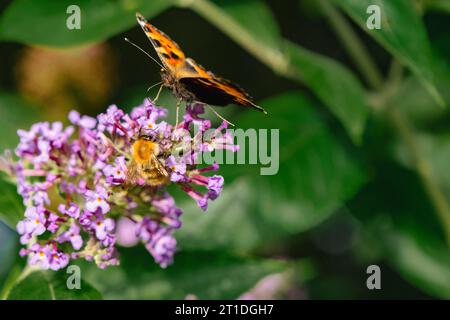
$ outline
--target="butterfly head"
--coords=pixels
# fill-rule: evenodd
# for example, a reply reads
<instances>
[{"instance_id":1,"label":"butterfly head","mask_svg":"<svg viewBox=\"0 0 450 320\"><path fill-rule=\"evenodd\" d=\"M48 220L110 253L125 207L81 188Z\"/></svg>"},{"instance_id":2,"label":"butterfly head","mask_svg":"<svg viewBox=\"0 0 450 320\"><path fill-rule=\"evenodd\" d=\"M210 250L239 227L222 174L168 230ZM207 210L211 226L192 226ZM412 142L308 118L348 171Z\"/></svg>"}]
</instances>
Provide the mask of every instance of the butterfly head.
<instances>
[{"instance_id":1,"label":"butterfly head","mask_svg":"<svg viewBox=\"0 0 450 320\"><path fill-rule=\"evenodd\" d=\"M175 76L171 73L166 70L167 69L161 68L160 71L161 78L163 85L169 88L173 88L176 84L177 80Z\"/></svg>"},{"instance_id":2,"label":"butterfly head","mask_svg":"<svg viewBox=\"0 0 450 320\"><path fill-rule=\"evenodd\" d=\"M160 72L161 77L164 81L165 79L169 80L169 76L171 78L174 78L171 75L166 69L162 68L161 67Z\"/></svg>"}]
</instances>

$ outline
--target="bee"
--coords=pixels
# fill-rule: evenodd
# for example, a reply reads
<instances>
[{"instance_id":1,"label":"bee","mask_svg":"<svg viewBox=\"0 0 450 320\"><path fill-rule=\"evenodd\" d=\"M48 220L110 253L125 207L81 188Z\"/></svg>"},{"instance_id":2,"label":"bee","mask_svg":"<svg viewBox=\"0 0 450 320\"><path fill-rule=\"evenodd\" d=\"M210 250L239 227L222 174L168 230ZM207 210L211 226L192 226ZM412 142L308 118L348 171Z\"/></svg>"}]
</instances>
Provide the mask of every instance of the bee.
<instances>
[{"instance_id":1,"label":"bee","mask_svg":"<svg viewBox=\"0 0 450 320\"><path fill-rule=\"evenodd\" d=\"M143 180L145 185L152 186L158 186L166 184L169 182L169 175L164 166L157 157L160 152L159 145L153 140L151 136L141 133L140 132L138 138L133 142L131 152L132 156L127 172L127 180L129 184L141 184L138 182Z\"/></svg>"}]
</instances>

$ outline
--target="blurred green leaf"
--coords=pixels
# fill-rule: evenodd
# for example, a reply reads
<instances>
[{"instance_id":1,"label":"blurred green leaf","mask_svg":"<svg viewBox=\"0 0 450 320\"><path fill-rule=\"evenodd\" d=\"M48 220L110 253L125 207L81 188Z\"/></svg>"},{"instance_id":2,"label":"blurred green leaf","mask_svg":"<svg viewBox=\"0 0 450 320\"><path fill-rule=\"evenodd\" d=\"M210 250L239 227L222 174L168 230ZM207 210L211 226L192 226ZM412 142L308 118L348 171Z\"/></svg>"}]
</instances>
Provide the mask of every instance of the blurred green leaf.
<instances>
[{"instance_id":1,"label":"blurred green leaf","mask_svg":"<svg viewBox=\"0 0 450 320\"><path fill-rule=\"evenodd\" d=\"M317 95L329 108L332 113L341 121L355 143L360 144L362 141L362 136L369 109L365 99L364 92L361 84L357 78L345 67L332 59L328 58L307 50L291 42L287 42L286 47L292 63L296 67L301 78Z\"/></svg>"},{"instance_id":2,"label":"blurred green leaf","mask_svg":"<svg viewBox=\"0 0 450 320\"><path fill-rule=\"evenodd\" d=\"M427 89L440 105L445 104L436 86L435 77L435 68L426 29L415 9L414 5L408 0L334 0L357 24L392 54L408 67L420 78ZM381 29L369 30L365 24L370 15L367 12L367 8L371 5L378 5L381 10Z\"/></svg>"},{"instance_id":3,"label":"blurred green leaf","mask_svg":"<svg viewBox=\"0 0 450 320\"><path fill-rule=\"evenodd\" d=\"M450 299L450 257L448 248L442 243L434 243L428 239L418 239L407 233L391 231L387 231L384 235L386 243L386 252L388 259L406 279L422 288L426 292L437 297L445 299Z\"/></svg>"},{"instance_id":4,"label":"blurred green leaf","mask_svg":"<svg viewBox=\"0 0 450 320\"><path fill-rule=\"evenodd\" d=\"M432 170L434 179L440 184L448 196L450 196L450 172L448 168L450 156L450 132L438 134L418 133L416 135L416 139L422 151L423 158L427 161L428 167ZM404 145L397 143L395 150L395 155L399 162L409 168L413 168L413 164Z\"/></svg>"},{"instance_id":5,"label":"blurred green leaf","mask_svg":"<svg viewBox=\"0 0 450 320\"><path fill-rule=\"evenodd\" d=\"M405 116L418 128L426 128L446 117L449 113L448 108L441 108L439 104L434 100L430 94L415 75L410 75L403 80L395 90L395 94L388 98L386 104L388 108L394 108L399 111ZM446 88L450 88L450 72L449 57L446 48L439 48L441 52L436 50L434 65L438 66L435 74L436 84L441 93L441 95L445 102L450 105L450 91ZM450 38L443 37L442 40L446 43L450 43ZM437 48L436 43L432 44Z\"/></svg>"},{"instance_id":6,"label":"blurred green leaf","mask_svg":"<svg viewBox=\"0 0 450 320\"><path fill-rule=\"evenodd\" d=\"M0 292L1 292L1 288L5 285L8 275L14 267L15 262L19 260L18 249L19 245L18 236L14 229L12 230L0 221L0 262ZM22 261L25 259L19 259ZM0 295L1 300L1 293Z\"/></svg>"},{"instance_id":7,"label":"blurred green leaf","mask_svg":"<svg viewBox=\"0 0 450 320\"><path fill-rule=\"evenodd\" d=\"M4 180L0 176L0 190L2 191L0 195L0 219L4 222L10 227L15 230L16 225L23 216L25 210L22 199L20 195L18 195L16 186L11 183Z\"/></svg>"},{"instance_id":8,"label":"blurred green leaf","mask_svg":"<svg viewBox=\"0 0 450 320\"><path fill-rule=\"evenodd\" d=\"M104 295L108 299L183 299L189 294L194 294L200 299L235 299L251 287L263 277L269 274L284 271L293 264L280 261L261 259L240 258L219 252L203 252L199 251L191 252L183 251L176 254L174 264L166 269L160 268L153 260L149 253L142 247L121 250L121 266L100 270L94 266L82 267L83 276L93 283Z\"/></svg>"},{"instance_id":9,"label":"blurred green leaf","mask_svg":"<svg viewBox=\"0 0 450 320\"><path fill-rule=\"evenodd\" d=\"M427 91L416 77L411 76L403 80L394 96L390 97L386 105L390 108L394 108L398 110L409 119L417 126L423 126L433 121L437 120L448 112L448 110L440 107L431 97L428 91ZM445 100L450 103L450 96Z\"/></svg>"},{"instance_id":10,"label":"blurred green leaf","mask_svg":"<svg viewBox=\"0 0 450 320\"><path fill-rule=\"evenodd\" d=\"M81 289L68 289L66 284L67 278L71 275L61 271L57 272L53 271L34 271L13 287L7 298L9 300L97 300L102 299L102 295L86 281L81 280Z\"/></svg>"},{"instance_id":11,"label":"blurred green leaf","mask_svg":"<svg viewBox=\"0 0 450 320\"><path fill-rule=\"evenodd\" d=\"M374 178L348 205L349 210L362 221L365 231L370 233L382 252L385 259L410 283L431 295L442 298L450 298L450 258L448 249L445 244L445 238L442 230L418 178L414 173L392 164L379 164L374 169L377 173Z\"/></svg>"},{"instance_id":12,"label":"blurred green leaf","mask_svg":"<svg viewBox=\"0 0 450 320\"><path fill-rule=\"evenodd\" d=\"M253 36L259 41L276 50L279 50L281 43L281 35L275 18L270 9L265 2L258 0L216 0L214 1L222 9L231 16L249 32Z\"/></svg>"},{"instance_id":13,"label":"blurred green leaf","mask_svg":"<svg viewBox=\"0 0 450 320\"><path fill-rule=\"evenodd\" d=\"M69 0L48 1L16 0L7 7L0 18L0 39L5 41L16 41L28 44L34 44L59 47L73 46L102 41L127 29L137 24L135 18L135 12L140 11L143 15L148 17L156 15L172 5L172 0L125 0L117 1L101 0L97 1L81 0L76 2L81 11L81 29L71 30L66 27L67 18L71 15L65 12L69 6L75 3Z\"/></svg>"},{"instance_id":14,"label":"blurred green leaf","mask_svg":"<svg viewBox=\"0 0 450 320\"><path fill-rule=\"evenodd\" d=\"M32 123L37 121L39 119L38 110L33 106L28 103L22 98L17 95L1 91L0 92L0 117L2 120L2 124L0 127L0 153L3 153L4 149L10 149L15 147L19 141L19 139L16 133L17 129L28 129Z\"/></svg>"},{"instance_id":15,"label":"blurred green leaf","mask_svg":"<svg viewBox=\"0 0 450 320\"><path fill-rule=\"evenodd\" d=\"M433 10L445 12L450 13L450 2L447 0L429 0L425 1L426 10Z\"/></svg>"},{"instance_id":16,"label":"blurred green leaf","mask_svg":"<svg viewBox=\"0 0 450 320\"><path fill-rule=\"evenodd\" d=\"M180 205L184 210L183 227L176 233L182 247L201 248L230 247L241 250L249 250L273 239L305 231L323 221L346 201L355 194L365 181L365 173L356 159L343 148L322 122L310 100L298 93L289 93L266 100L262 104L267 108L269 115L246 113L235 122L240 128L271 129L279 129L279 172L274 175L260 175L259 165L223 165L218 172L226 177L223 193L217 201L211 203L207 212L203 214L190 198L186 200ZM249 147L241 145L241 153ZM176 201L188 197L184 195Z\"/></svg>"}]
</instances>

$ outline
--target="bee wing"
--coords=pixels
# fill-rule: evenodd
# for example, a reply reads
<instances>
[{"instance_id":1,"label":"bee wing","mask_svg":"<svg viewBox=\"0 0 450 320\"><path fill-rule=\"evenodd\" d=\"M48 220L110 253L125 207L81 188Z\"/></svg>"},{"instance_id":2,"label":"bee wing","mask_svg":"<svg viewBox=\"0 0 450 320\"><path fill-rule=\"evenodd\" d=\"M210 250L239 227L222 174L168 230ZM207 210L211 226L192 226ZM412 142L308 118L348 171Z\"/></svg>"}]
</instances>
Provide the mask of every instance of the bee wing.
<instances>
[{"instance_id":1,"label":"bee wing","mask_svg":"<svg viewBox=\"0 0 450 320\"><path fill-rule=\"evenodd\" d=\"M166 177L170 176L165 168L157 158L156 155L152 154L150 158L150 163L153 169L157 170L160 175Z\"/></svg>"},{"instance_id":2,"label":"bee wing","mask_svg":"<svg viewBox=\"0 0 450 320\"><path fill-rule=\"evenodd\" d=\"M131 161L127 169L127 173L126 174L127 178L126 180L130 183L132 184L136 182L140 175L139 172L137 165L135 161L131 160Z\"/></svg>"}]
</instances>

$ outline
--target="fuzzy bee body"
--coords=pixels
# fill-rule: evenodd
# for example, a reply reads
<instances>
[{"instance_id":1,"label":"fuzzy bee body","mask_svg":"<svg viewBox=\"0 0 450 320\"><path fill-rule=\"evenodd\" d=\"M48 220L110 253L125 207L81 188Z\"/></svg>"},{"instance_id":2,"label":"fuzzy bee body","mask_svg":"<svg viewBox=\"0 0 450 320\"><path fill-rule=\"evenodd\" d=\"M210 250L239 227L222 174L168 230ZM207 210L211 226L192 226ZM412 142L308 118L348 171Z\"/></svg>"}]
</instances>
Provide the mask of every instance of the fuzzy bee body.
<instances>
[{"instance_id":1,"label":"fuzzy bee body","mask_svg":"<svg viewBox=\"0 0 450 320\"><path fill-rule=\"evenodd\" d=\"M143 180L145 185L154 186L158 186L166 184L169 182L169 175L167 171L156 156L160 153L158 143L151 141L150 137L141 134L132 146L132 158L128 167L127 176L127 181L131 184L140 184L139 182Z\"/></svg>"}]
</instances>

